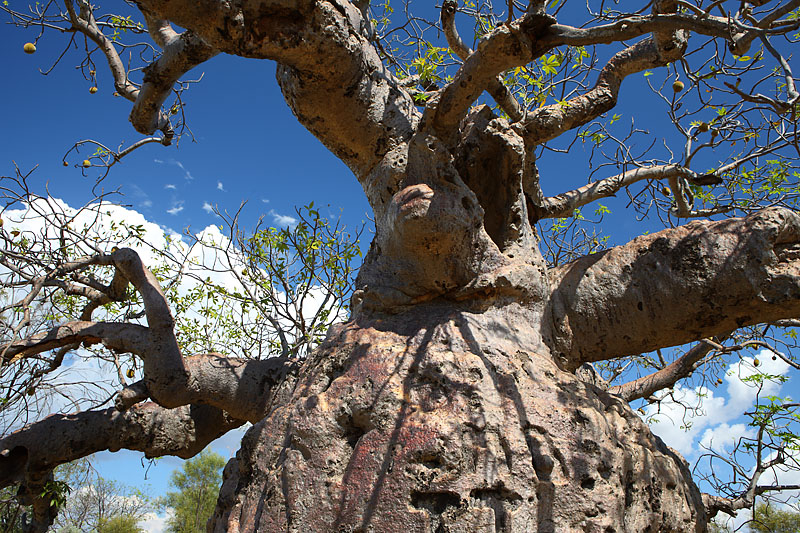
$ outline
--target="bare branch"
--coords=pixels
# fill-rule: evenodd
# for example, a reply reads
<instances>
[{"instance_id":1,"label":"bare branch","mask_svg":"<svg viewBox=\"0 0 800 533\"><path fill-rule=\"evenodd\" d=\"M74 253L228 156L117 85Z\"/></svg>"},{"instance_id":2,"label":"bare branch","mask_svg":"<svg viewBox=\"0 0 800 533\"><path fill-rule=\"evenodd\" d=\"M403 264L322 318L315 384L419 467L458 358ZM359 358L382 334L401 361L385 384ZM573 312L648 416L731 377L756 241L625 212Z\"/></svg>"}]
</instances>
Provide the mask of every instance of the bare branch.
<instances>
[{"instance_id":1,"label":"bare branch","mask_svg":"<svg viewBox=\"0 0 800 533\"><path fill-rule=\"evenodd\" d=\"M463 42L458 34L455 24L455 15L458 4L456 0L447 0L442 4L441 17L442 26L450 48L463 60L472 54L472 50ZM501 77L496 77L490 81L487 90L501 108L510 118L513 122L517 122L523 118L523 114L518 102L511 92L503 83Z\"/></svg>"},{"instance_id":2,"label":"bare branch","mask_svg":"<svg viewBox=\"0 0 800 533\"><path fill-rule=\"evenodd\" d=\"M716 348L715 343L701 341L669 365L651 374L617 386L611 387L609 391L620 396L628 402L641 398L646 398L658 391L672 386L680 380L689 376L697 369L698 365L710 352ZM722 335L722 339L728 335Z\"/></svg>"},{"instance_id":3,"label":"bare branch","mask_svg":"<svg viewBox=\"0 0 800 533\"><path fill-rule=\"evenodd\" d=\"M13 363L22 358L69 345L77 344L90 345L100 343L111 349L138 354L146 354L151 347L149 340L147 328L134 324L74 321L63 324L43 333L9 343L2 347L2 360L4 365Z\"/></svg>"}]
</instances>

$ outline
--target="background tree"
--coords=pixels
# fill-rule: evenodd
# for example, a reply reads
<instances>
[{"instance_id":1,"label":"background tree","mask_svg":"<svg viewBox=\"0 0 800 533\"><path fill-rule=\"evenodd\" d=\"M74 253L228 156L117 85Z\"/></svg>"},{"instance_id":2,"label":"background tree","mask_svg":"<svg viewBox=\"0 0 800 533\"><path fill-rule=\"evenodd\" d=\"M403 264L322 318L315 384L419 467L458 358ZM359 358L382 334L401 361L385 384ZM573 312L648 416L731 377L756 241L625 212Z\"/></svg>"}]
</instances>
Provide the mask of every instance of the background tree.
<instances>
[{"instance_id":1,"label":"background tree","mask_svg":"<svg viewBox=\"0 0 800 533\"><path fill-rule=\"evenodd\" d=\"M756 533L788 533L800 530L800 513L794 512L789 510L779 509L768 503L760 502L756 505L752 523L749 524L750 529Z\"/></svg>"},{"instance_id":2,"label":"background tree","mask_svg":"<svg viewBox=\"0 0 800 533\"><path fill-rule=\"evenodd\" d=\"M97 530L98 533L144 533L144 531L139 525L139 519L130 515L119 515L112 517L103 519L100 523Z\"/></svg>"},{"instance_id":3,"label":"background tree","mask_svg":"<svg viewBox=\"0 0 800 533\"><path fill-rule=\"evenodd\" d=\"M414 15L407 2L402 21L390 16L391 6L339 0L205 2L138 0L131 14L108 14L80 0L6 11L17 25L59 30L86 42L83 64L93 80L95 56L107 60L118 94L133 102L130 121L145 138L120 151L101 146L80 168L110 167L136 146L172 142L183 124L181 75L218 53L276 60L280 89L298 119L353 171L374 211L375 237L358 275L348 323L330 328L325 342L302 359L291 349L269 359L240 357L235 347L190 355L171 309L176 307L148 257L74 229L63 214L50 215L42 233L3 226L9 325L2 354L5 367L58 366L59 357L82 344L140 363L141 381L120 383L113 410L88 402L80 413L39 419L1 440L0 482L21 484L22 503L33 506L32 530L43 530L53 518L46 483L54 466L100 449L131 448L155 455L193 456L215 437L248 421L254 424L226 472L211 526L217 530L530 531L703 531L718 512L733 513L775 493L800 488L780 481L779 469L798 469L795 400L762 396L749 414L754 430L728 458L711 452L702 493L682 459L651 434L628 403L660 407L681 380L712 387L729 362L750 346L765 348L796 370L792 330L800 314L798 183L797 105L800 98L788 58L798 29L800 1L735 3L671 0L573 9L560 2L442 3L439 24ZM608 211L598 200L624 193L638 215L659 219L667 229L597 253L603 242L581 210L594 203L594 218ZM614 113L622 87L640 73L665 111L666 121L650 132ZM589 145L591 170L585 184L540 172L548 154ZM125 33L140 38L146 32L155 45L141 45L138 66L121 59ZM7 191L10 201L30 201L21 175ZM754 359L754 387L785 378L760 372ZM47 435L68 435L51 444Z\"/></svg>"},{"instance_id":4,"label":"background tree","mask_svg":"<svg viewBox=\"0 0 800 533\"><path fill-rule=\"evenodd\" d=\"M171 508L173 513L169 518L167 522L168 531L176 533L201 533L206 531L206 523L213 514L219 488L222 482L222 471L226 462L223 457L216 453L205 450L196 457L185 462L179 471L173 473L170 484L177 490L173 492L169 492L161 502L161 506Z\"/></svg>"}]
</instances>

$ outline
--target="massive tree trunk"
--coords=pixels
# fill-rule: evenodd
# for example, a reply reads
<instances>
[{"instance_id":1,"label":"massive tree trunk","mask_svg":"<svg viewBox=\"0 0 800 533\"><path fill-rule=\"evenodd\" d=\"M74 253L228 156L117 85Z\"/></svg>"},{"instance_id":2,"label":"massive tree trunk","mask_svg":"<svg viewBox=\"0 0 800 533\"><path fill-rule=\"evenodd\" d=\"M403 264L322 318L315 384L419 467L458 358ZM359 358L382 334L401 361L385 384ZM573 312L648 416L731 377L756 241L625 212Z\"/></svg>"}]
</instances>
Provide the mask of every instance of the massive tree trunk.
<instances>
[{"instance_id":1,"label":"massive tree trunk","mask_svg":"<svg viewBox=\"0 0 800 533\"><path fill-rule=\"evenodd\" d=\"M227 467L213 531L487 532L568 531L629 532L704 531L707 517L698 491L683 460L654 435L624 401L556 366L543 339L544 301L485 306L430 301L394 315L361 317L332 331L326 343L307 361L300 381L285 393L283 405L250 429L236 458Z\"/></svg>"}]
</instances>

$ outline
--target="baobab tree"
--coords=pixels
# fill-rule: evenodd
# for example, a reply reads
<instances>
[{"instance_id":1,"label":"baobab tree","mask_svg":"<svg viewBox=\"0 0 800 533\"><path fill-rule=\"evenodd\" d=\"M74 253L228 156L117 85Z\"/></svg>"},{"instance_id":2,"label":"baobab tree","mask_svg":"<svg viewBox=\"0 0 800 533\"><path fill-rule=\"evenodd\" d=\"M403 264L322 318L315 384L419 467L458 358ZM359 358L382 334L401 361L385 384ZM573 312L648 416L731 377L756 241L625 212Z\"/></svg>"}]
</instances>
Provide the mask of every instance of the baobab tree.
<instances>
[{"instance_id":1,"label":"baobab tree","mask_svg":"<svg viewBox=\"0 0 800 533\"><path fill-rule=\"evenodd\" d=\"M40 419L0 440L0 481L20 484L20 497L33 507L30 531L45 530L53 517L46 483L54 466L99 450L122 448L190 457L228 429L252 422L236 458L228 464L210 531L568 531L641 532L705 531L712 516L753 506L756 497L799 487L780 484L771 474L776 466L796 467L797 439L784 423L797 404L776 401L752 415L757 437L741 441L741 451L752 453L752 468L735 468L727 481L714 472L719 493L702 493L685 461L650 432L628 402L648 398L700 372L704 380L724 358L748 345L766 346L796 369L795 359L768 342L775 328L793 326L800 315L800 216L791 209L797 198L797 91L788 52L798 27L799 2L661 0L572 11L556 2L507 2L494 11L490 4L442 2L439 23L414 17L410 1L399 23L365 2L338 0L207 2L140 0L132 3L142 20L107 16L84 0L7 11L18 25L61 30L88 43L85 69L104 54L119 95L133 102L130 121L146 138L123 151L104 150L90 164L111 165L131 149L153 141L168 145L181 130L181 76L218 53L276 60L278 84L297 119L352 170L374 211L375 236L358 274L348 321L331 327L324 342L305 357L248 358L222 353L184 353L176 336L174 315L158 279L134 250L120 247L64 260L65 254L34 261L31 254L4 252L4 264L29 295L14 304L26 316L42 288L52 287L89 302L69 320L45 320L27 335L18 327L2 349L4 366L37 357L55 361L62 349L92 344L135 357L143 364L143 379L120 388L114 407ZM604 197L628 193L634 210L666 221L669 228L609 249L577 257L581 247L562 249L563 223L550 232L542 221L564 219ZM607 127L627 78L656 72L666 82L650 86L663 100L680 149L636 149L640 129L618 138ZM609 158L583 186L568 189L536 167L542 151L585 142L597 144L596 156ZM140 72L120 57L119 29L148 34L158 51ZM128 299L140 301L146 321L124 312L116 321L91 319L98 306ZM619 361L639 363L638 378L607 384L591 363L615 378L632 376ZM475 24L471 46L458 33L459 17ZM447 43L437 47L420 33L436 30ZM668 362L660 349L689 344ZM561 264L548 264L542 250L556 251ZM75 232L62 224L62 240Z\"/></svg>"}]
</instances>

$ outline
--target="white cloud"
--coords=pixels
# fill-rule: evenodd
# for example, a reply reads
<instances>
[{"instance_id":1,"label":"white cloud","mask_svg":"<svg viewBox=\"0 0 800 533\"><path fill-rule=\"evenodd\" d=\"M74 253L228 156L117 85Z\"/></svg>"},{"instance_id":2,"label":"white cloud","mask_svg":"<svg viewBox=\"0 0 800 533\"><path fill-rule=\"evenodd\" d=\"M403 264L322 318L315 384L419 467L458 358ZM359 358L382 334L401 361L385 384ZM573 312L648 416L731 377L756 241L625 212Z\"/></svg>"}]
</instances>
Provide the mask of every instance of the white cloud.
<instances>
[{"instance_id":1,"label":"white cloud","mask_svg":"<svg viewBox=\"0 0 800 533\"><path fill-rule=\"evenodd\" d=\"M167 508L163 514L149 513L146 514L142 522L139 524L142 529L148 533L162 533L166 531L166 523L169 518L175 514L172 508Z\"/></svg>"},{"instance_id":2,"label":"white cloud","mask_svg":"<svg viewBox=\"0 0 800 533\"><path fill-rule=\"evenodd\" d=\"M755 436L755 429L742 423L730 425L727 423L723 423L711 428L706 429L699 441L699 444L702 448L711 450L722 454L732 451L741 437L752 438Z\"/></svg>"},{"instance_id":3,"label":"white cloud","mask_svg":"<svg viewBox=\"0 0 800 533\"><path fill-rule=\"evenodd\" d=\"M299 221L294 217L286 215L282 215L278 213L272 208L268 213L268 215L272 216L274 224L280 227L291 227L295 226Z\"/></svg>"},{"instance_id":4,"label":"white cloud","mask_svg":"<svg viewBox=\"0 0 800 533\"><path fill-rule=\"evenodd\" d=\"M212 205L210 203L206 202L204 202L201 208L209 214L212 214L214 209Z\"/></svg>"},{"instance_id":5,"label":"white cloud","mask_svg":"<svg viewBox=\"0 0 800 533\"><path fill-rule=\"evenodd\" d=\"M163 187L166 189L171 190L176 190L177 188L177 186L173 184L167 184Z\"/></svg>"},{"instance_id":6,"label":"white cloud","mask_svg":"<svg viewBox=\"0 0 800 533\"><path fill-rule=\"evenodd\" d=\"M261 202L266 204L270 202L270 200L265 198L263 198L262 197Z\"/></svg>"},{"instance_id":7,"label":"white cloud","mask_svg":"<svg viewBox=\"0 0 800 533\"><path fill-rule=\"evenodd\" d=\"M145 208L149 208L152 207L153 203L151 200L148 199L141 202L140 205Z\"/></svg>"},{"instance_id":8,"label":"white cloud","mask_svg":"<svg viewBox=\"0 0 800 533\"><path fill-rule=\"evenodd\" d=\"M781 359L773 360L771 354L765 350L757 354L760 366L754 367L754 357L744 357L729 366L725 376L727 399L704 387L690 388L678 385L674 388L673 398L666 398L659 407L651 405L646 408L646 416L655 420L649 424L653 432L658 435L669 445L688 457L701 450L697 445L703 442L710 445L713 441L714 448L718 451L720 446L728 448L734 431L745 427L741 424L728 425L729 423L740 416L754 404L757 396L763 397L776 394L780 391L780 384L770 381L765 382L761 388L745 379L759 372L774 375L782 375L788 371L789 366ZM687 412L683 405L700 407L695 413ZM658 395L665 395L663 391Z\"/></svg>"},{"instance_id":9,"label":"white cloud","mask_svg":"<svg viewBox=\"0 0 800 533\"><path fill-rule=\"evenodd\" d=\"M225 190L222 182L220 181L218 181L217 184L217 188L219 191L226 192L226 190Z\"/></svg>"},{"instance_id":10,"label":"white cloud","mask_svg":"<svg viewBox=\"0 0 800 533\"><path fill-rule=\"evenodd\" d=\"M173 204L172 208L168 209L166 212L171 215L176 215L182 211L183 211L184 207L183 206L183 201L181 201Z\"/></svg>"}]
</instances>

